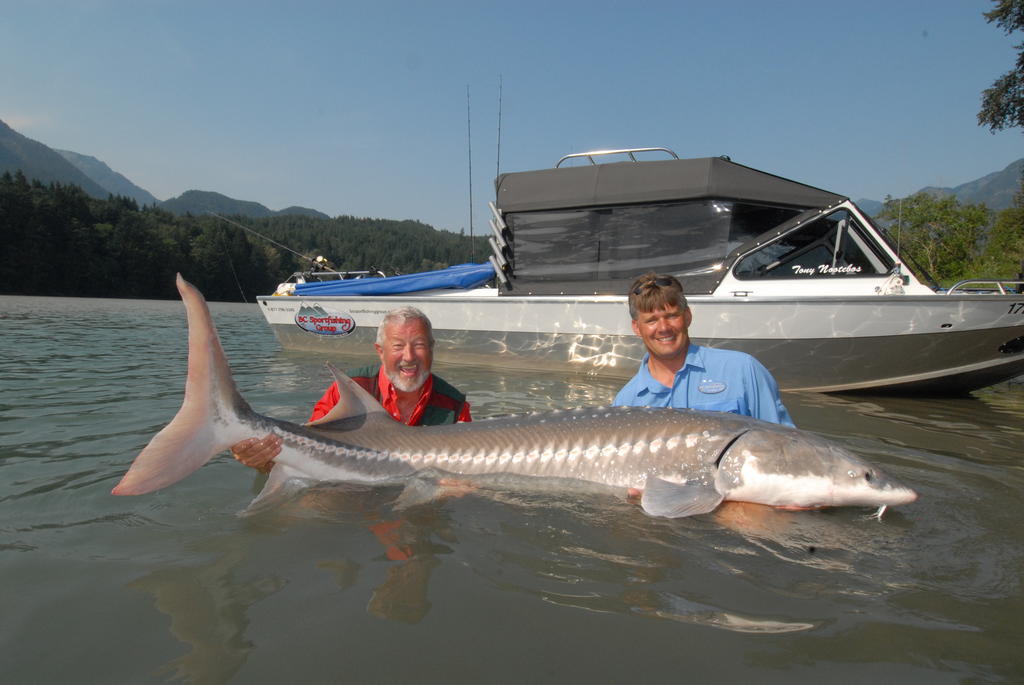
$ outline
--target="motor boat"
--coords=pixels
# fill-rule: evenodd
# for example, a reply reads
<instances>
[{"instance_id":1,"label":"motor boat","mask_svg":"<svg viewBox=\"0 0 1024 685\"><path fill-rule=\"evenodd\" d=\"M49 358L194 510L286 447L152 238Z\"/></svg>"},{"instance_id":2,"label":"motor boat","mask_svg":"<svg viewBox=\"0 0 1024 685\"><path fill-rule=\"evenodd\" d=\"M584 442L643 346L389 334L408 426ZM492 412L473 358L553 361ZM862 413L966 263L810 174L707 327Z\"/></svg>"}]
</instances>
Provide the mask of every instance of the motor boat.
<instances>
[{"instance_id":1,"label":"motor boat","mask_svg":"<svg viewBox=\"0 0 1024 685\"><path fill-rule=\"evenodd\" d=\"M697 344L745 351L763 362L784 390L960 394L1024 375L1024 280L967 280L942 290L902 258L893 239L848 197L736 163L726 157L682 159L666 148L636 148L568 154L552 168L500 174L495 183L488 262L395 277L295 283L283 293L258 297L259 306L283 347L311 350L336 360L347 355L367 355L384 313L403 304L419 308L433 321L437 362L630 377L637 369L645 348L631 330L626 293L636 276L650 271L675 275L682 283L693 314L690 336Z\"/></svg>"}]
</instances>

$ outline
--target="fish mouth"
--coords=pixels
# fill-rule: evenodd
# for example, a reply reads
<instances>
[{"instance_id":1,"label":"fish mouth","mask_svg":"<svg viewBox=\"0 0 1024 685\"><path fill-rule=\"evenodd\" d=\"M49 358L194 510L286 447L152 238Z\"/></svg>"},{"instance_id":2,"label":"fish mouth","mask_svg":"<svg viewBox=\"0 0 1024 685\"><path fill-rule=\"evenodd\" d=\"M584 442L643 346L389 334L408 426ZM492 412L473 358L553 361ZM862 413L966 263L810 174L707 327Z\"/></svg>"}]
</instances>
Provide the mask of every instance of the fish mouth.
<instances>
[{"instance_id":1,"label":"fish mouth","mask_svg":"<svg viewBox=\"0 0 1024 685\"><path fill-rule=\"evenodd\" d=\"M892 482L889 487L882 491L886 497L878 499L884 499L884 502L879 502L879 505L894 506L912 503L918 499L918 493L910 488L895 482Z\"/></svg>"},{"instance_id":2,"label":"fish mouth","mask_svg":"<svg viewBox=\"0 0 1024 685\"><path fill-rule=\"evenodd\" d=\"M881 472L875 468L870 468L864 478L870 477L874 484L873 496L868 504L872 506L895 506L912 503L917 500L919 496L917 492L904 484L891 475Z\"/></svg>"}]
</instances>

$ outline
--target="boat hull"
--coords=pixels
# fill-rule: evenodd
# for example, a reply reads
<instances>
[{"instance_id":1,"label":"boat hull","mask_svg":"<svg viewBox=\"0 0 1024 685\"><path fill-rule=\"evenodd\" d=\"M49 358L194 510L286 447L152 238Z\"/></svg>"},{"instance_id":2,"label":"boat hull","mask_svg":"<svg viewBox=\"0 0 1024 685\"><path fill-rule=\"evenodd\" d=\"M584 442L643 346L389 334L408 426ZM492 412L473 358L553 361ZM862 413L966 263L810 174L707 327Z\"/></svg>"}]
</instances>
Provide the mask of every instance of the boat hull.
<instances>
[{"instance_id":1,"label":"boat hull","mask_svg":"<svg viewBox=\"0 0 1024 685\"><path fill-rule=\"evenodd\" d=\"M857 391L944 394L964 393L1024 374L1024 296L970 295L903 295L860 297L688 298L694 314L690 335L698 344L743 351L755 356L772 372L783 390L828 392ZM448 364L496 365L627 378L635 372L645 349L632 332L624 296L567 297L507 297L483 289L472 294L436 294L387 297L259 297L261 310L284 348L313 351L335 360L346 355L366 356L384 312L401 305L418 306L432 320L437 341L436 358Z\"/></svg>"}]
</instances>

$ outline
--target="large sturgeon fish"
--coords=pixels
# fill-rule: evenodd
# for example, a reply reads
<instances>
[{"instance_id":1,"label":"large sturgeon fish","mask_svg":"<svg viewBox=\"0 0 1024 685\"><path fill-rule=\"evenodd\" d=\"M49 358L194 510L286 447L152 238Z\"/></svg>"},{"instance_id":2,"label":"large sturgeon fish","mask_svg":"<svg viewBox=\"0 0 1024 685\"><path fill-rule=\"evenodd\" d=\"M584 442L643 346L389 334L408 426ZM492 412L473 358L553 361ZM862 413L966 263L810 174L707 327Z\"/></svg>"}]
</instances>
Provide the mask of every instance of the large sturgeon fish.
<instances>
[{"instance_id":1,"label":"large sturgeon fish","mask_svg":"<svg viewBox=\"0 0 1024 685\"><path fill-rule=\"evenodd\" d=\"M679 517L711 512L725 499L791 508L811 508L854 505L883 508L915 501L917 494L842 447L808 432L725 413L626 407L596 407L494 418L448 426L409 427L393 420L366 391L332 367L341 391L341 401L330 414L312 424L301 425L256 414L237 390L206 302L200 292L179 275L176 283L185 304L189 330L188 370L183 405L172 421L149 441L112 493L118 495L138 495L166 487L191 474L216 455L244 438L275 433L283 439L283 448L257 502L265 502L297 482L336 481L369 484L409 484L451 475L471 481L512 475L520 485L583 482L621 491L642 490L641 506L650 516Z\"/></svg>"}]
</instances>

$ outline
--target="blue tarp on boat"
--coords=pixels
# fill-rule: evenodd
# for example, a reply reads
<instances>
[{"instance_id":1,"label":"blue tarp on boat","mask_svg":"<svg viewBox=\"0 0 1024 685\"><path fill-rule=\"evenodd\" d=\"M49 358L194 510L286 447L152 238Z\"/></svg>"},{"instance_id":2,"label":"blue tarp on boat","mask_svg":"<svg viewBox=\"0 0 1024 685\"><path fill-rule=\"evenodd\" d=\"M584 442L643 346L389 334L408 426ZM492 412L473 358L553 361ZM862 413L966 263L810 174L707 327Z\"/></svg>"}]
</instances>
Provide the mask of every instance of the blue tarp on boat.
<instances>
[{"instance_id":1,"label":"blue tarp on boat","mask_svg":"<svg viewBox=\"0 0 1024 685\"><path fill-rule=\"evenodd\" d=\"M359 295L385 295L398 294L443 288L467 289L481 286L494 276L493 266L488 262L481 264L470 263L453 266L443 270L394 276L383 278L371 278L303 283L295 285L295 296Z\"/></svg>"}]
</instances>

